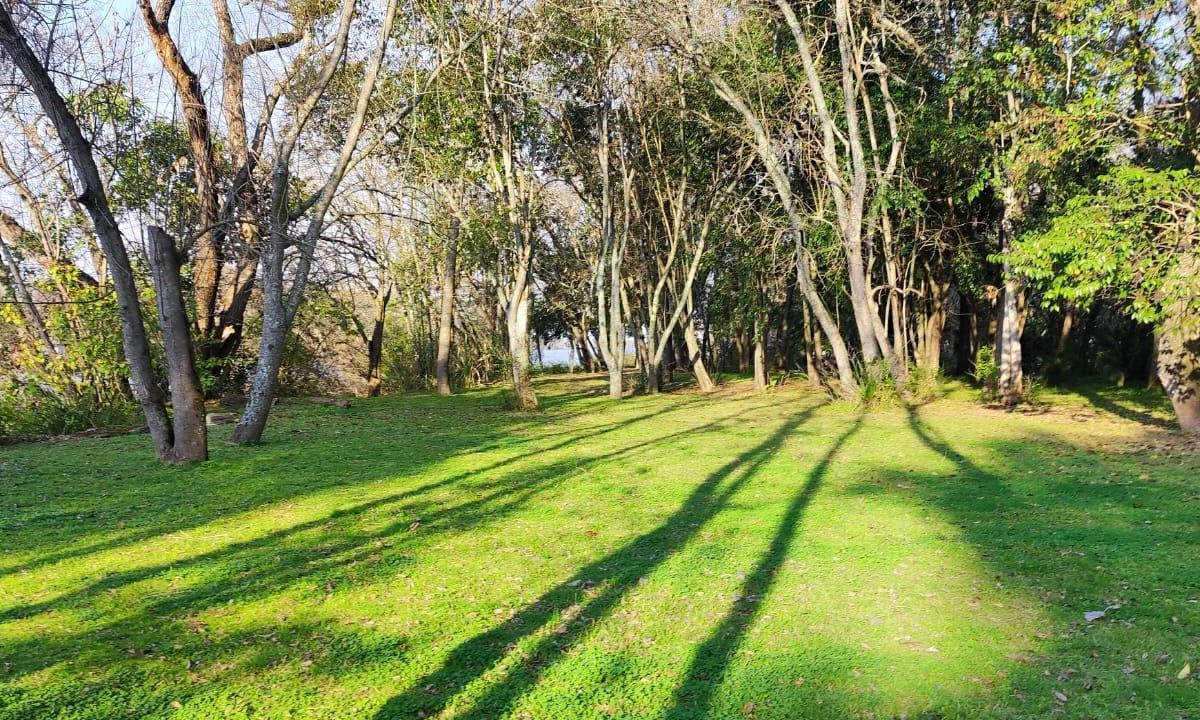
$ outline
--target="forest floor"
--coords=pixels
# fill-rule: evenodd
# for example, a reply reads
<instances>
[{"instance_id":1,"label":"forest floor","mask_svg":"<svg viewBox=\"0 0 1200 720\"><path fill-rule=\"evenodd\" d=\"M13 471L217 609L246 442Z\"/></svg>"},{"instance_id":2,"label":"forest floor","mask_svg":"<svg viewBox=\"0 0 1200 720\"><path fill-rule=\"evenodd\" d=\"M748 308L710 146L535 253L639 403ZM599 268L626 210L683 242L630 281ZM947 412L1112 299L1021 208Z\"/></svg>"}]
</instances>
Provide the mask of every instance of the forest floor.
<instances>
[{"instance_id":1,"label":"forest floor","mask_svg":"<svg viewBox=\"0 0 1200 720\"><path fill-rule=\"evenodd\" d=\"M1006 413L954 396L914 409L859 410L793 385L754 395L737 383L709 397L687 392L609 402L600 377L556 376L538 380L544 410L527 416L503 411L498 388L444 398L419 394L356 402L351 408L279 405L261 447L233 448L217 430L211 462L179 470L155 464L145 435L0 447L0 716L3 720L154 718L901 718L1197 718L1200 703L1200 449L1165 428L1167 415L1133 391L1053 392L1036 412Z\"/></svg>"}]
</instances>

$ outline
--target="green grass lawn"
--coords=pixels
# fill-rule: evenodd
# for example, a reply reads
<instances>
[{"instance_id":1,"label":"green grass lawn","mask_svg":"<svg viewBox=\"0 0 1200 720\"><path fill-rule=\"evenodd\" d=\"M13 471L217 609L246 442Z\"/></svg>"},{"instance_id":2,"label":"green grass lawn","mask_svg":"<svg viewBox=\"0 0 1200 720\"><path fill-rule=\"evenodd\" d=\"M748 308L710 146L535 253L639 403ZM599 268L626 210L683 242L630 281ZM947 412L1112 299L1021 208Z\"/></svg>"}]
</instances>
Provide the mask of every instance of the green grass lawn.
<instances>
[{"instance_id":1,"label":"green grass lawn","mask_svg":"<svg viewBox=\"0 0 1200 720\"><path fill-rule=\"evenodd\" d=\"M1048 411L1008 414L955 398L917 408L863 412L789 385L759 396L729 388L712 397L683 393L610 402L598 377L580 381L559 376L539 381L545 409L531 416L505 412L496 389L443 398L415 394L356 403L351 409L281 404L262 447L235 448L214 437L212 461L180 470L155 464L145 436L0 447L0 718L669 718L1198 718L1200 702L1200 453L1160 427L1163 410L1130 390L1052 394ZM1108 609L1104 618L1086 623L1084 612Z\"/></svg>"}]
</instances>

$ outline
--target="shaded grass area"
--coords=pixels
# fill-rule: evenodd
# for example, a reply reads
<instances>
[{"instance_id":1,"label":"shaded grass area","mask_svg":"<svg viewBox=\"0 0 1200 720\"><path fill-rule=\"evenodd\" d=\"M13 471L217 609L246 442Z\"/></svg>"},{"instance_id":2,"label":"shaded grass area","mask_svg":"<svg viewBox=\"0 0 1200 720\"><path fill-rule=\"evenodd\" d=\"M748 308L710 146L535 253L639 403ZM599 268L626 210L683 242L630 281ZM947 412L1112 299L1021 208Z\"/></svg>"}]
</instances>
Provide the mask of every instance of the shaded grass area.
<instances>
[{"instance_id":1,"label":"shaded grass area","mask_svg":"<svg viewBox=\"0 0 1200 720\"><path fill-rule=\"evenodd\" d=\"M0 448L0 718L546 718L1107 717L1184 718L1200 708L1200 683L1178 671L1200 665L1200 457L1140 442L1160 428L1133 420L1162 413L1133 394L1097 393L1127 412L1078 415L1096 399L1057 392L1044 415L1007 414L951 399L920 408L861 412L796 389L706 397L688 393L608 401L602 378L539 379L545 410L532 416L503 412L495 390L444 398L411 395L358 403L350 409L281 405L264 446L246 449L215 442L212 461L186 469L160 468L140 436ZM1104 619L1086 623L1083 612L1108 609Z\"/></svg>"}]
</instances>

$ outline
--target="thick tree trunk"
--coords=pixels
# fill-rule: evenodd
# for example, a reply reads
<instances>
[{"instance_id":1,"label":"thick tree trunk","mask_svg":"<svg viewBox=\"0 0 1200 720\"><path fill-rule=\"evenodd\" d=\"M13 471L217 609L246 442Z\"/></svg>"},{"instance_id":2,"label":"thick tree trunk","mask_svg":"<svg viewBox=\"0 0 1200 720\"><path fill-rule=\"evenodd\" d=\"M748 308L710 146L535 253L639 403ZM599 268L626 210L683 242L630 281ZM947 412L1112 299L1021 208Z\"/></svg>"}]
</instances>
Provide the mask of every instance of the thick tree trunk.
<instances>
[{"instance_id":1,"label":"thick tree trunk","mask_svg":"<svg viewBox=\"0 0 1200 720\"><path fill-rule=\"evenodd\" d=\"M441 293L441 301L436 366L437 392L441 395L449 395L451 391L449 376L449 367L452 336L452 328L455 292L456 272L456 259L460 222L457 217L452 217L447 233Z\"/></svg>"},{"instance_id":2,"label":"thick tree trunk","mask_svg":"<svg viewBox=\"0 0 1200 720\"><path fill-rule=\"evenodd\" d=\"M941 278L931 275L928 284L928 315L923 321L924 326L922 334L922 350L919 366L930 375L939 373L941 366L941 345L947 317L947 297L949 289L949 283Z\"/></svg>"},{"instance_id":3,"label":"thick tree trunk","mask_svg":"<svg viewBox=\"0 0 1200 720\"><path fill-rule=\"evenodd\" d=\"M697 338L694 324L690 318L683 324L684 339L693 373L695 375L698 388L703 392L712 392L716 386L708 372L704 363L700 345Z\"/></svg>"},{"instance_id":4,"label":"thick tree trunk","mask_svg":"<svg viewBox=\"0 0 1200 720\"><path fill-rule=\"evenodd\" d=\"M180 281L180 265L174 239L159 227L149 226L147 231L157 308L173 412L172 423L172 447L164 460L173 463L204 461L208 458L206 417L203 392L196 369L187 314Z\"/></svg>"},{"instance_id":5,"label":"thick tree trunk","mask_svg":"<svg viewBox=\"0 0 1200 720\"><path fill-rule=\"evenodd\" d=\"M1189 336L1176 327L1164 327L1159 334L1158 347L1158 377L1171 402L1180 428L1189 433L1200 434L1200 336L1193 333Z\"/></svg>"},{"instance_id":6,"label":"thick tree trunk","mask_svg":"<svg viewBox=\"0 0 1200 720\"><path fill-rule=\"evenodd\" d=\"M1185 256L1173 270L1165 290L1178 299L1164 308L1164 320L1157 333L1157 373L1164 390L1170 399L1180 428L1187 433L1200 434L1200 323L1194 315L1194 298L1200 283L1200 256L1192 253Z\"/></svg>"},{"instance_id":7,"label":"thick tree trunk","mask_svg":"<svg viewBox=\"0 0 1200 720\"><path fill-rule=\"evenodd\" d=\"M517 410L532 410L538 408L538 400L532 386L529 359L529 321L530 305L529 288L527 284L521 283L514 297L510 300L506 316L513 387L516 398Z\"/></svg>"}]
</instances>

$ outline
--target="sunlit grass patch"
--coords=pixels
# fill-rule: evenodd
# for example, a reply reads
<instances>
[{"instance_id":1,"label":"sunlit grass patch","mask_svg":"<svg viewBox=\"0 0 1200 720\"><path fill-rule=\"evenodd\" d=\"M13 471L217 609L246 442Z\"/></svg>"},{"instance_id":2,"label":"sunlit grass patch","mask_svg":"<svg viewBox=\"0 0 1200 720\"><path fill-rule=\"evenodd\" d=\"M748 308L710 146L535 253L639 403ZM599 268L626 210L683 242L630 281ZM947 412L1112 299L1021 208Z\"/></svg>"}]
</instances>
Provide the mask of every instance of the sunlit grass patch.
<instances>
[{"instance_id":1,"label":"sunlit grass patch","mask_svg":"<svg viewBox=\"0 0 1200 720\"><path fill-rule=\"evenodd\" d=\"M142 437L4 448L3 463L21 474L4 488L5 555L0 571L0 718L445 718L1010 717L1175 717L1200 703L1196 679L1177 675L1186 663L1196 667L1200 618L1195 454L1128 449L1147 429L1121 417L1075 419L1075 408L1034 415L1008 414L949 399L920 409L864 412L791 388L755 395L634 397L617 404L590 394L599 381L548 379L543 413L503 413L493 390L446 398L415 395L358 403L348 411L282 405L266 445L248 449L215 443L213 461L190 469L162 468L151 462ZM1106 617L1087 623L1083 612L1107 608Z\"/></svg>"}]
</instances>

